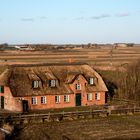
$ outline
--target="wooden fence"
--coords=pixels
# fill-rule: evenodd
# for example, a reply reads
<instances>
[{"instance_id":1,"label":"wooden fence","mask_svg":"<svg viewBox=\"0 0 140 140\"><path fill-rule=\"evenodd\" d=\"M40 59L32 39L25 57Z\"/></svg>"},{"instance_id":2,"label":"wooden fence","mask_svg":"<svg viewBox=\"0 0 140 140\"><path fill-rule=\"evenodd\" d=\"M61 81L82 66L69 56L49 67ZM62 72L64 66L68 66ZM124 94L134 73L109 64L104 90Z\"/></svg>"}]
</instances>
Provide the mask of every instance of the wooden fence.
<instances>
[{"instance_id":1,"label":"wooden fence","mask_svg":"<svg viewBox=\"0 0 140 140\"><path fill-rule=\"evenodd\" d=\"M134 114L138 112L140 112L140 107L135 107L133 108L129 108L111 109L111 108L99 110L82 111L68 112L51 113L39 114L11 114L3 115L5 114L0 114L0 123L7 122L12 122L13 124L17 124L34 123L53 122L57 121L68 120L70 121L71 120L90 118L101 117L106 117L110 115L115 115Z\"/></svg>"}]
</instances>

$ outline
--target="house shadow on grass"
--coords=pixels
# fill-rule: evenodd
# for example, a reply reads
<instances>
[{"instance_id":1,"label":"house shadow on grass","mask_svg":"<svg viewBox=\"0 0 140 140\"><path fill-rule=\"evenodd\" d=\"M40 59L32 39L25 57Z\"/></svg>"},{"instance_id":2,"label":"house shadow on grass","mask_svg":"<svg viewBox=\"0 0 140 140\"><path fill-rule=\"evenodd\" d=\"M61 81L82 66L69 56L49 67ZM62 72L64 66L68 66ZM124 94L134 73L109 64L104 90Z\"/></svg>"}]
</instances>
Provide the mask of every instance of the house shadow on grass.
<instances>
[{"instance_id":1,"label":"house shadow on grass","mask_svg":"<svg viewBox=\"0 0 140 140\"><path fill-rule=\"evenodd\" d=\"M107 87L108 91L106 95L106 102L107 102L108 98L111 102L116 93L117 88L118 89L117 85L114 85L116 84L112 82L107 79L104 79L104 81Z\"/></svg>"}]
</instances>

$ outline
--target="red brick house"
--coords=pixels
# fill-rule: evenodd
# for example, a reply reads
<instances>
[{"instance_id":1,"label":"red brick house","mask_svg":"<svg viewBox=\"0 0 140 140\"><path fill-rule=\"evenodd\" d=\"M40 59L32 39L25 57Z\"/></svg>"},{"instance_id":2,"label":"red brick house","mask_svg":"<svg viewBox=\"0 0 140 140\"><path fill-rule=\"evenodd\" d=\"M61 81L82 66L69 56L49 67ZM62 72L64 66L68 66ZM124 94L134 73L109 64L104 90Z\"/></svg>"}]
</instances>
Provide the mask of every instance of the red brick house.
<instances>
[{"instance_id":1,"label":"red brick house","mask_svg":"<svg viewBox=\"0 0 140 140\"><path fill-rule=\"evenodd\" d=\"M107 90L106 86L102 79L100 75L87 64L50 64L43 65L18 65L12 66L7 69L2 73L0 75L0 86L1 108L6 110L15 111L41 110L53 108L60 108L80 106L101 105L105 104L105 93Z\"/></svg>"}]
</instances>

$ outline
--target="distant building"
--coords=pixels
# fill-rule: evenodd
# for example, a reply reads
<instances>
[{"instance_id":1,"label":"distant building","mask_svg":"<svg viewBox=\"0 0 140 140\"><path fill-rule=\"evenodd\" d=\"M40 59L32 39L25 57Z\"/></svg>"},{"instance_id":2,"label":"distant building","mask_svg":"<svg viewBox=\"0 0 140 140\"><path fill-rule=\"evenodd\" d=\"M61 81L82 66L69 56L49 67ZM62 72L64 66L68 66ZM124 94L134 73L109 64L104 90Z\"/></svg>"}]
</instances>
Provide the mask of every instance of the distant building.
<instances>
[{"instance_id":1,"label":"distant building","mask_svg":"<svg viewBox=\"0 0 140 140\"><path fill-rule=\"evenodd\" d=\"M14 46L16 49L21 50L32 50L34 49L30 46Z\"/></svg>"},{"instance_id":2,"label":"distant building","mask_svg":"<svg viewBox=\"0 0 140 140\"><path fill-rule=\"evenodd\" d=\"M38 66L32 65L22 65L24 66L18 65L12 66L11 68L7 69L2 73L0 75L0 87L1 109L13 111L19 111L19 112L31 110L44 110L52 108L60 108L80 106L102 105L105 104L105 95L107 88L101 76L87 64L51 64L45 65L39 65Z\"/></svg>"},{"instance_id":3,"label":"distant building","mask_svg":"<svg viewBox=\"0 0 140 140\"><path fill-rule=\"evenodd\" d=\"M115 43L114 46L117 47L126 47L129 46L125 43Z\"/></svg>"}]
</instances>

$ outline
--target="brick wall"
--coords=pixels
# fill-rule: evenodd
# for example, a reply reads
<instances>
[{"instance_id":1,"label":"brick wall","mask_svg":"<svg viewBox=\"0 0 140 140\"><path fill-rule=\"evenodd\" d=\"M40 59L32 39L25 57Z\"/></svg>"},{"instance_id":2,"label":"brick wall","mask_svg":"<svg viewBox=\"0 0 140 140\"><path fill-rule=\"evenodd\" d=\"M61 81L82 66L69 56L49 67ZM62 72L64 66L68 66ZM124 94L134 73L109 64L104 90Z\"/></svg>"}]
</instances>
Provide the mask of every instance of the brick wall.
<instances>
[{"instance_id":1,"label":"brick wall","mask_svg":"<svg viewBox=\"0 0 140 140\"><path fill-rule=\"evenodd\" d=\"M70 97L69 101L70 100L69 102L64 102L64 95L59 95L60 97L60 103L56 103L55 100L55 96L53 95L47 95L46 98L46 102L45 104L41 104L41 96L23 97L21 98L25 98L23 99L28 101L29 109L30 110L37 110L41 109L39 110L54 108L59 108L70 107L74 107L75 102L74 98L74 94L70 94L69 97ZM37 99L37 104L32 104L32 97L36 97Z\"/></svg>"},{"instance_id":2,"label":"brick wall","mask_svg":"<svg viewBox=\"0 0 140 140\"><path fill-rule=\"evenodd\" d=\"M102 105L105 104L105 92L97 92L100 94L100 98L99 100L95 99L95 96L96 92L93 92L92 95L92 100L88 101L87 98L87 94L85 88L85 84L87 84L87 82L85 78L81 75L71 84L70 85L71 88L74 92L74 94L70 94L69 97L70 97L70 101L68 102L64 102L64 94L63 96L60 92L60 103L56 103L55 100L55 95L46 95L46 104L41 104L41 96L32 96L37 98L37 104L33 105L32 102L32 97L21 97L28 101L29 109L30 110L36 110L41 109L41 110L45 109L56 108L73 107L75 107L76 106L75 99L77 93L81 93L81 106L85 106L96 105L94 104L98 105ZM75 84L79 83L81 84L81 90L76 90L75 85Z\"/></svg>"},{"instance_id":3,"label":"brick wall","mask_svg":"<svg viewBox=\"0 0 140 140\"><path fill-rule=\"evenodd\" d=\"M4 110L14 111L18 111L16 112L20 111L18 112L22 111L22 105L21 101L16 98L13 97L11 93L10 88L6 86L4 86L4 94L3 92L4 100Z\"/></svg>"},{"instance_id":4,"label":"brick wall","mask_svg":"<svg viewBox=\"0 0 140 140\"><path fill-rule=\"evenodd\" d=\"M85 89L86 84L88 84L85 78L81 75L80 74L78 78L77 76L77 78L70 86L72 90L73 90L75 94L77 93L81 93L81 104L82 106L91 105L96 105L94 104L98 105L102 105L105 104L105 92L102 92L98 91L100 92L96 91L99 93L100 93L100 100L96 100L95 97L96 92L93 92L92 93L92 100L88 101L87 100L87 94L88 94ZM82 84L81 85L81 90L76 90L75 85L78 83ZM90 91L89 93L91 93Z\"/></svg>"},{"instance_id":5,"label":"brick wall","mask_svg":"<svg viewBox=\"0 0 140 140\"><path fill-rule=\"evenodd\" d=\"M28 102L29 111L30 110L39 110L54 108L74 107L76 106L76 99L75 101L76 95L77 93L81 93L81 106L99 105L101 105L105 104L105 92L98 92L100 95L100 99L95 99L95 96L96 92L91 93L92 95L92 99L88 101L87 98L87 94L85 88L86 84L88 84L85 78L81 75L80 74L72 84L70 84L70 88L74 91L74 94L70 94L69 97L69 102L64 102L64 94L63 96L60 92L60 103L56 103L55 100L55 95L46 95L46 102L45 104L41 104L41 96L33 96L34 97L38 98L37 99L37 104L32 104L32 100L32 96L31 96L27 97L13 97L11 93L10 88L5 86L4 89L4 93L0 95L4 95L4 108L5 110L18 111L22 111L22 100L27 100ZM81 85L81 89L79 90L78 91L75 87L75 85L79 83Z\"/></svg>"}]
</instances>

